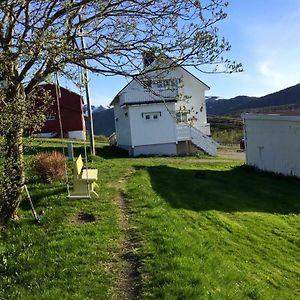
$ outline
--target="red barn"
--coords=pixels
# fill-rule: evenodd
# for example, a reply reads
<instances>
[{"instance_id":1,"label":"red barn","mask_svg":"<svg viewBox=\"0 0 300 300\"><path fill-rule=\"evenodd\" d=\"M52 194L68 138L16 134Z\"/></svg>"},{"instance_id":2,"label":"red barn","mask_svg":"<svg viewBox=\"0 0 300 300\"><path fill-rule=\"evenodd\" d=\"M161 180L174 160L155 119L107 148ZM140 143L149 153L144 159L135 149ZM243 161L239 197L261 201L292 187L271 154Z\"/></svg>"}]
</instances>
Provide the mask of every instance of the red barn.
<instances>
[{"instance_id":1,"label":"red barn","mask_svg":"<svg viewBox=\"0 0 300 300\"><path fill-rule=\"evenodd\" d=\"M83 107L84 103L83 101L83 97L78 94L68 90L67 88L60 87L60 92L61 96L59 100L60 106L60 112L62 123L63 135L64 137L80 139L85 139L85 128L84 111ZM55 100L53 104L46 115L46 122L41 130L34 136L43 137L60 137L60 127L58 113L58 109L56 100ZM56 85L52 84L44 84L40 86L45 90L49 91L51 96L56 99L56 89Z\"/></svg>"}]
</instances>

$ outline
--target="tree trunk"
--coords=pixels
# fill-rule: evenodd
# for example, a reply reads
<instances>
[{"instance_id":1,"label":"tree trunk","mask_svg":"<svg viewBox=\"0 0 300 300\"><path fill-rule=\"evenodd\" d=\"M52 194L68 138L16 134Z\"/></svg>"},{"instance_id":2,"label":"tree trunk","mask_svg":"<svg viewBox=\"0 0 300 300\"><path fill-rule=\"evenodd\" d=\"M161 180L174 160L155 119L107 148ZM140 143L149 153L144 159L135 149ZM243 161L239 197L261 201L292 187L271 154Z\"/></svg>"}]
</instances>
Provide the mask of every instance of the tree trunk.
<instances>
[{"instance_id":1,"label":"tree trunk","mask_svg":"<svg viewBox=\"0 0 300 300\"><path fill-rule=\"evenodd\" d=\"M0 225L4 226L11 219L16 215L16 211L20 203L25 180L23 149L23 142L24 120L26 112L25 105L26 97L22 86L19 85L14 87L6 94L7 104L3 109L5 116L4 126L2 127L3 135L2 156L4 160L4 164L1 171L0 178Z\"/></svg>"},{"instance_id":2,"label":"tree trunk","mask_svg":"<svg viewBox=\"0 0 300 300\"><path fill-rule=\"evenodd\" d=\"M23 149L22 132L21 128L18 128L12 132L10 132L5 134L4 139L5 147L7 147L7 152L5 156L2 179L2 198L1 200L2 204L0 208L0 223L5 224L7 223L9 219L13 218L21 200L22 192L25 180L24 166Z\"/></svg>"}]
</instances>

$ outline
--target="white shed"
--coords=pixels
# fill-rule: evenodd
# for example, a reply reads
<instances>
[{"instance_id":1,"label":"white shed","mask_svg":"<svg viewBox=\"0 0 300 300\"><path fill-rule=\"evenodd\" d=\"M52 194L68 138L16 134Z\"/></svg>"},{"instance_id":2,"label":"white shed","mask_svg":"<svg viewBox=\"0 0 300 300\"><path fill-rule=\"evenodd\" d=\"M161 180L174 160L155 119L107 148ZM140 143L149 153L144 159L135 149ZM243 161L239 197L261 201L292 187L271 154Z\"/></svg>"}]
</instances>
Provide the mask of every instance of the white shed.
<instances>
[{"instance_id":1,"label":"white shed","mask_svg":"<svg viewBox=\"0 0 300 300\"><path fill-rule=\"evenodd\" d=\"M269 171L285 175L292 175L300 177L300 116L269 115L263 114L244 114L242 117L244 121L244 132L246 151L246 164L252 166L256 167L262 170Z\"/></svg>"}]
</instances>

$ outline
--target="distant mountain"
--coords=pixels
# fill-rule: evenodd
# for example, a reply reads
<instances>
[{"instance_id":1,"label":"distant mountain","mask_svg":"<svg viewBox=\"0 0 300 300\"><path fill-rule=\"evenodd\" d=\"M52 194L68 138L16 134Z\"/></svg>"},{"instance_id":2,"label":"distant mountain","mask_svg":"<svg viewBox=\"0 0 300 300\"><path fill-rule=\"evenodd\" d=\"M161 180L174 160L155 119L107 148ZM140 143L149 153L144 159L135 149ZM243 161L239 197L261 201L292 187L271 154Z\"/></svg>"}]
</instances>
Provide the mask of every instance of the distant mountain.
<instances>
[{"instance_id":1,"label":"distant mountain","mask_svg":"<svg viewBox=\"0 0 300 300\"><path fill-rule=\"evenodd\" d=\"M83 108L84 110L85 115L87 115L88 110L88 106L86 103ZM94 111L96 108L96 106L92 105L91 106L92 111Z\"/></svg>"},{"instance_id":2,"label":"distant mountain","mask_svg":"<svg viewBox=\"0 0 300 300\"><path fill-rule=\"evenodd\" d=\"M224 99L216 96L206 97L207 114L212 116L214 115L218 116L227 115L239 115L243 112L254 112L273 113L296 114L300 114L300 84L299 84L283 90L261 97L238 96L230 99ZM115 131L114 114L113 108L107 109L102 106L97 107L93 107L94 133L97 135L102 135L109 136Z\"/></svg>"},{"instance_id":3,"label":"distant mountain","mask_svg":"<svg viewBox=\"0 0 300 300\"><path fill-rule=\"evenodd\" d=\"M279 113L280 109L277 108L281 105L283 110L289 110L297 108L300 103L300 84L296 85L277 92L261 97L257 97L239 96L229 99L221 99L218 97L210 97L206 99L207 113L210 115L221 115L238 114L242 112L250 112L263 110L265 112L269 111L267 110L268 106Z\"/></svg>"},{"instance_id":4,"label":"distant mountain","mask_svg":"<svg viewBox=\"0 0 300 300\"><path fill-rule=\"evenodd\" d=\"M94 134L97 135L103 135L107 137L109 137L114 131L115 133L114 113L113 108L109 109L107 109L104 107L100 105L99 107L92 106L93 118L94 130ZM86 122L86 126L89 131L89 126L88 122ZM86 109L87 111L87 107L85 107Z\"/></svg>"},{"instance_id":5,"label":"distant mountain","mask_svg":"<svg viewBox=\"0 0 300 300\"><path fill-rule=\"evenodd\" d=\"M110 136L115 130L114 113L113 108L107 109L103 108L105 107L100 106L100 107L94 110L93 113L94 133L95 135L99 135Z\"/></svg>"},{"instance_id":6,"label":"distant mountain","mask_svg":"<svg viewBox=\"0 0 300 300\"><path fill-rule=\"evenodd\" d=\"M106 110L106 108L101 105L98 107L93 109L93 113L96 113L101 112Z\"/></svg>"},{"instance_id":7,"label":"distant mountain","mask_svg":"<svg viewBox=\"0 0 300 300\"><path fill-rule=\"evenodd\" d=\"M220 100L224 100L225 98L224 97L214 96L207 96L206 95L205 100L208 104L208 102L212 102Z\"/></svg>"}]
</instances>

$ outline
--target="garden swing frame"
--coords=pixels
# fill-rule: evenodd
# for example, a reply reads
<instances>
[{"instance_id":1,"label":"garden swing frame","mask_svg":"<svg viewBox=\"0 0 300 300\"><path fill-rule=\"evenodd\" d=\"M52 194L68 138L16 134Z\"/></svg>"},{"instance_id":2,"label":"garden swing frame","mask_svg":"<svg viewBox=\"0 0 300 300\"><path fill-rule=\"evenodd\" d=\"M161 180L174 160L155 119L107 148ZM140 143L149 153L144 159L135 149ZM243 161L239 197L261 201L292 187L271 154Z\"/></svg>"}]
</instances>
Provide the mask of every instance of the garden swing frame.
<instances>
[{"instance_id":1,"label":"garden swing frame","mask_svg":"<svg viewBox=\"0 0 300 300\"><path fill-rule=\"evenodd\" d=\"M97 185L96 181L97 179L97 169L89 169L88 166L87 152L86 141L86 128L85 128L84 151L85 164L83 166L81 154L73 163L73 191L71 191L69 182L68 169L66 159L64 164L65 174L65 179L67 191L67 199L90 199L98 197L98 194L93 190ZM64 134L62 120L60 105L61 94L59 81L57 72L55 75L55 93L59 124L61 142L63 154L65 157L65 147L63 139ZM82 97L82 90L80 84L80 97ZM79 71L81 83L82 81L82 75ZM85 182L84 188L82 183ZM79 165L81 166L79 171ZM92 175L90 174L92 170Z\"/></svg>"}]
</instances>

